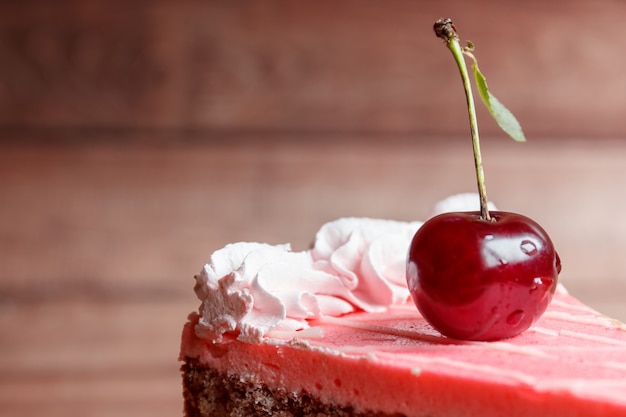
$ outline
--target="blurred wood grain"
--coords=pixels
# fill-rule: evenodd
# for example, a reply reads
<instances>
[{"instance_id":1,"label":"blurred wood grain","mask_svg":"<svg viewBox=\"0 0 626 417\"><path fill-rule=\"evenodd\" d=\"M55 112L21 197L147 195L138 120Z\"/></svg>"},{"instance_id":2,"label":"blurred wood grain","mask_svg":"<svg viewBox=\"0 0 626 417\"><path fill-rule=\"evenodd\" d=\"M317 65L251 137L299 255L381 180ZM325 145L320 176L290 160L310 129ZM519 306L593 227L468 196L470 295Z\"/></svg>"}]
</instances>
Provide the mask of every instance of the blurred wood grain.
<instances>
[{"instance_id":1,"label":"blurred wood grain","mask_svg":"<svg viewBox=\"0 0 626 417\"><path fill-rule=\"evenodd\" d=\"M291 242L296 250L307 248L320 224L342 216L366 216L409 220L425 218L434 202L446 195L475 189L468 139L323 135L303 138L266 136L207 137L196 140L121 140L117 135L111 138L18 144L0 146L0 334L0 409L5 416L114 416L130 413L141 416L168 416L181 414L182 401L177 359L180 331L187 315L197 308L192 279L213 251L230 242L244 240L278 243ZM536 140L523 144L484 138L485 167L490 195L500 208L520 212L534 218L549 231L564 263L561 281L578 297L605 313L626 320L626 266L626 224L621 219L626 202L626 141L605 141Z\"/></svg>"},{"instance_id":2,"label":"blurred wood grain","mask_svg":"<svg viewBox=\"0 0 626 417\"><path fill-rule=\"evenodd\" d=\"M219 1L140 1L66 0L55 2L30 0L0 4L0 126L172 128L233 130L379 132L462 134L466 132L465 113L459 79L451 56L432 32L432 23L441 16L453 17L463 39L471 39L477 46L477 54L493 92L515 112L530 136L587 137L625 137L626 127L622 122L622 109L626 108L624 58L619 52L626 47L626 28L615 19L626 14L626 3L614 0L551 2L541 0L492 2L452 0L445 2L399 0L376 2L355 0L302 2L279 0L231 2ZM481 125L485 133L497 133L496 125L488 119Z\"/></svg>"},{"instance_id":3,"label":"blurred wood grain","mask_svg":"<svg viewBox=\"0 0 626 417\"><path fill-rule=\"evenodd\" d=\"M215 250L232 241L291 242L295 250L307 248L322 223L347 215L411 220L424 219L435 202L450 194L475 190L463 96L451 56L431 32L438 17L452 16L463 38L472 40L492 91L520 118L530 142L522 145L501 139L497 126L482 112L480 116L488 190L499 208L527 214L548 229L563 260L562 282L578 297L604 313L626 321L626 222L621 221L626 201L625 61L626 29L617 19L626 13L626 3L613 0L464 2L328 0L296 2L285 0L208 1L28 0L0 2L0 387L0 414L10 416L171 416L183 413L177 360L179 335L187 314L197 308L192 279Z\"/></svg>"}]
</instances>

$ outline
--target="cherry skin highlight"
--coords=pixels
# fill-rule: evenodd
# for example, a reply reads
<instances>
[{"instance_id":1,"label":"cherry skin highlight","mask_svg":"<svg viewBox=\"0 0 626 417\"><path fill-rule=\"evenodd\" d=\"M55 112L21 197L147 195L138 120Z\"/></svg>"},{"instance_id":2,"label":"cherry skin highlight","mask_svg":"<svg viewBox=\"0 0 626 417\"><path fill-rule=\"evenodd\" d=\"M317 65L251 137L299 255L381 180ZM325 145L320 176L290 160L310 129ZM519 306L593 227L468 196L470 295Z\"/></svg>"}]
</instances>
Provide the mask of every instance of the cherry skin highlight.
<instances>
[{"instance_id":1,"label":"cherry skin highlight","mask_svg":"<svg viewBox=\"0 0 626 417\"><path fill-rule=\"evenodd\" d=\"M410 246L407 258L407 284L417 308L428 322L443 335L456 339L471 340L497 340L515 336L529 328L545 311L555 291L561 267L560 260L548 235L535 221L519 214L491 210L491 220L484 220L478 212L458 212L441 214L430 219L417 231Z\"/></svg>"}]
</instances>

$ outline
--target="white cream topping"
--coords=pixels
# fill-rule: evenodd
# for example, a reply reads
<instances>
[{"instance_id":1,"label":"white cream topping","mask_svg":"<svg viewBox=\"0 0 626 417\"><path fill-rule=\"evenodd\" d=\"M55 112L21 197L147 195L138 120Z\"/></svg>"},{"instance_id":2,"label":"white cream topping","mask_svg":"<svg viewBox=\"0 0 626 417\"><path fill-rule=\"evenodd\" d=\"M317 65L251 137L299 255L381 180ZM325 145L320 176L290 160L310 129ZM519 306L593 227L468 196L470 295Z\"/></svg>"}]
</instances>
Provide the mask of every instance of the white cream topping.
<instances>
[{"instance_id":1,"label":"white cream topping","mask_svg":"<svg viewBox=\"0 0 626 417\"><path fill-rule=\"evenodd\" d=\"M195 278L196 284L194 289L198 298L202 301L196 332L199 337L219 342L225 332L238 332L239 340L256 344L270 331L291 332L309 328L307 319L341 315L355 311L377 312L407 301L409 297L405 275L406 256L411 239L422 223L363 218L343 218L324 225L317 233L313 247L308 251L292 252L289 245L275 245L245 242L230 244L212 254L209 262ZM466 194L444 200L436 206L436 212L473 210L478 203L477 194L470 198Z\"/></svg>"}]
</instances>

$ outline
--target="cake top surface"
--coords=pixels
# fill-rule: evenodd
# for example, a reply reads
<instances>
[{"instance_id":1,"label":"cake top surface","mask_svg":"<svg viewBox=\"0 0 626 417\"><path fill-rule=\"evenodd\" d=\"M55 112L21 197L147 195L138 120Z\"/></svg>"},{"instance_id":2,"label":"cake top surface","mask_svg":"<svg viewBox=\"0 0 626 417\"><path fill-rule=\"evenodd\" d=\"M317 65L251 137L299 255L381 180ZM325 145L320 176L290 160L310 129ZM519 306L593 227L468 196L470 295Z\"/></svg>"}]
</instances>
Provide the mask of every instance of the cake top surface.
<instances>
[{"instance_id":1,"label":"cake top surface","mask_svg":"<svg viewBox=\"0 0 626 417\"><path fill-rule=\"evenodd\" d=\"M604 316L572 297L563 286L559 286L551 304L546 312L530 329L518 336L506 340L483 342L453 340L442 336L430 327L410 304L393 306L388 313L356 313L339 318L321 318L311 324L323 327L323 337L307 339L308 347L319 347L346 355L367 355L369 351L380 361L404 368L409 367L416 372L434 372L477 380L497 380L538 390L577 391L587 397L617 401L626 406L626 327L623 323Z\"/></svg>"}]
</instances>

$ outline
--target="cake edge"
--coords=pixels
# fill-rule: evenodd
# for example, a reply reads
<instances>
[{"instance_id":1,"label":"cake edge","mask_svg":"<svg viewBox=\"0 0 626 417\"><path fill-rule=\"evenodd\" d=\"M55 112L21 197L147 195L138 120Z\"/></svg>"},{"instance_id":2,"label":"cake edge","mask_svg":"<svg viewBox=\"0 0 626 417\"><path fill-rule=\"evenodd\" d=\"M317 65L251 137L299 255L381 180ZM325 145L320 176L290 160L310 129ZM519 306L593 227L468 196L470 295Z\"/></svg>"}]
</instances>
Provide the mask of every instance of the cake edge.
<instances>
[{"instance_id":1,"label":"cake edge","mask_svg":"<svg viewBox=\"0 0 626 417\"><path fill-rule=\"evenodd\" d=\"M350 417L405 417L401 414L388 414L380 412L368 411L358 412L351 406L343 406L325 403L306 392L291 392L285 389L272 390L267 385L244 380L236 375L229 375L222 373L215 369L203 365L196 358L184 357L181 367L185 417L266 417L270 416L285 417L289 416L316 417L323 416Z\"/></svg>"}]
</instances>

